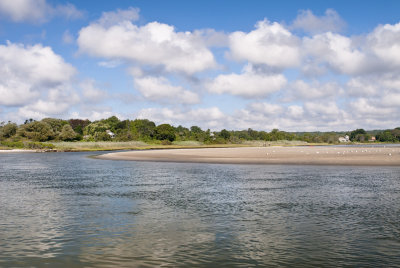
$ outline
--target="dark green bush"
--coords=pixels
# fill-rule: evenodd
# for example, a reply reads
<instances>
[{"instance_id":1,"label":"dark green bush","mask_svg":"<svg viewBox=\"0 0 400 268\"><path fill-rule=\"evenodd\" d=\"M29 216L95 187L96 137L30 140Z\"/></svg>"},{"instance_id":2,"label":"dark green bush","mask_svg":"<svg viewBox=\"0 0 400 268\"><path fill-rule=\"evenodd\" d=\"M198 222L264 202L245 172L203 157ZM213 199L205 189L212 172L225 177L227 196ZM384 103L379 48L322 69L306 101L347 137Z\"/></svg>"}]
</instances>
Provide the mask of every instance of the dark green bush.
<instances>
[{"instance_id":1,"label":"dark green bush","mask_svg":"<svg viewBox=\"0 0 400 268\"><path fill-rule=\"evenodd\" d=\"M163 145L172 145L172 142L168 140L162 140L161 143Z\"/></svg>"}]
</instances>

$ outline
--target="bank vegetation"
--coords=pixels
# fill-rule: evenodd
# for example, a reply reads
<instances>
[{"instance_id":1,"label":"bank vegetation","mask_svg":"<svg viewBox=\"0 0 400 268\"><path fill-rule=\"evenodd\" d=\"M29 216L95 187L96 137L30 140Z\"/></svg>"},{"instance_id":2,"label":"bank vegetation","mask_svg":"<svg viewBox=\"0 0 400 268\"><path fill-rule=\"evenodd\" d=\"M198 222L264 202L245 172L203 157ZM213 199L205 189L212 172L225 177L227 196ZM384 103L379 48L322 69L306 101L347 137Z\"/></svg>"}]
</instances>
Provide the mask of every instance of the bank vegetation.
<instances>
[{"instance_id":1,"label":"bank vegetation","mask_svg":"<svg viewBox=\"0 0 400 268\"><path fill-rule=\"evenodd\" d=\"M30 119L19 125L10 121L0 123L0 149L19 148L46 150L77 151L88 150L148 149L153 148L186 148L209 147L252 146L290 145L321 144L337 144L340 137L347 135L350 142L368 142L372 140L376 142L400 142L400 128L385 130L379 130L367 131L360 129L344 132L288 132L274 129L269 132L254 130L250 128L245 130L229 130L223 129L219 131L204 130L197 126L185 127L180 125L176 127L169 124L163 124L157 125L148 119L120 120L115 115L109 118L95 121L76 119L67 120L52 118L46 118L39 121Z\"/></svg>"}]
</instances>

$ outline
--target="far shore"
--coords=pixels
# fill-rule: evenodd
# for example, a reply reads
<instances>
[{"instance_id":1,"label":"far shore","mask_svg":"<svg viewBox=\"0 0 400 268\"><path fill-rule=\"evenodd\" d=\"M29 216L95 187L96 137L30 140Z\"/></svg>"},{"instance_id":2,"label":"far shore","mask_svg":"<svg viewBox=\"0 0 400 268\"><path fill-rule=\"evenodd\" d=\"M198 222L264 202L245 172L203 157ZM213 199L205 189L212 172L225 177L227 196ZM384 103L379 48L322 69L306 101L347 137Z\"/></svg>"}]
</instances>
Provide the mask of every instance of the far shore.
<instances>
[{"instance_id":1,"label":"far shore","mask_svg":"<svg viewBox=\"0 0 400 268\"><path fill-rule=\"evenodd\" d=\"M111 160L147 161L164 162L215 163L238 164L280 164L303 165L346 165L369 166L400 166L400 147L376 147L354 147L332 146L317 147L309 146L302 146L282 147L274 146L272 147L250 147L228 148L179 149L134 151L109 153L97 156L95 158Z\"/></svg>"}]
</instances>

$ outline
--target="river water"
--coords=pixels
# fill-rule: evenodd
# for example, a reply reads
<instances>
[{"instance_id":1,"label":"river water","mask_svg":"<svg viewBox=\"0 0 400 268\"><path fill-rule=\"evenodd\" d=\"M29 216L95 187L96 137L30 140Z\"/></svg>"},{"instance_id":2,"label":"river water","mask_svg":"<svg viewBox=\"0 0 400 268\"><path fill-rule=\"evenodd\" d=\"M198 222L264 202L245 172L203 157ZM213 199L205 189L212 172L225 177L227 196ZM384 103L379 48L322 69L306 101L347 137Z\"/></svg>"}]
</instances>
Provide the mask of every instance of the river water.
<instances>
[{"instance_id":1,"label":"river water","mask_svg":"<svg viewBox=\"0 0 400 268\"><path fill-rule=\"evenodd\" d=\"M21 153L17 154L0 154L0 267L209 267L341 267L345 266L358 267L400 267L400 167L304 166L276 165L236 165L113 161L88 158L95 153Z\"/></svg>"}]
</instances>

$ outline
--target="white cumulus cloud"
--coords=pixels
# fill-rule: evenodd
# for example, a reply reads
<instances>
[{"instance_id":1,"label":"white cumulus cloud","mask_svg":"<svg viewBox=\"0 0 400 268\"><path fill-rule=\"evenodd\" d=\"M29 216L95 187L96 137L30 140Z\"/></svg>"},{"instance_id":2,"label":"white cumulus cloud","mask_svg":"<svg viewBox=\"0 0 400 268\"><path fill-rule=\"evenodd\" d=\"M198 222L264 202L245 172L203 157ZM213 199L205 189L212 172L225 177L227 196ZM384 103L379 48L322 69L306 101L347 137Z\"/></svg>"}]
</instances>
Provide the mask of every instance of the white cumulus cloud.
<instances>
[{"instance_id":1,"label":"white cumulus cloud","mask_svg":"<svg viewBox=\"0 0 400 268\"><path fill-rule=\"evenodd\" d=\"M222 126L222 122L227 118L225 114L217 107L211 107L207 108L190 109L168 108L148 108L140 110L137 114L137 118L143 118L151 120L158 124L163 123L168 123L172 124L176 126L181 125L188 127L195 125L199 126L204 129L210 128L217 130Z\"/></svg>"},{"instance_id":2,"label":"white cumulus cloud","mask_svg":"<svg viewBox=\"0 0 400 268\"><path fill-rule=\"evenodd\" d=\"M258 98L267 96L272 93L279 91L282 87L286 85L287 81L284 75L280 74L259 72L249 65L250 66L246 66L241 74L231 73L233 74L223 74L219 75L211 82L207 86L209 92L219 94L227 93L240 96L247 98Z\"/></svg>"},{"instance_id":3,"label":"white cumulus cloud","mask_svg":"<svg viewBox=\"0 0 400 268\"><path fill-rule=\"evenodd\" d=\"M379 26L371 33L367 37L367 47L384 63L390 67L400 67L400 23L394 25L388 24Z\"/></svg>"},{"instance_id":4,"label":"white cumulus cloud","mask_svg":"<svg viewBox=\"0 0 400 268\"><path fill-rule=\"evenodd\" d=\"M233 32L230 36L230 53L233 59L241 61L247 61L254 64L265 64L272 67L280 68L284 68L296 66L300 65L300 43L299 39L283 26L276 22L271 23L266 20L256 23L256 29L248 33L237 31L239 32Z\"/></svg>"},{"instance_id":5,"label":"white cumulus cloud","mask_svg":"<svg viewBox=\"0 0 400 268\"><path fill-rule=\"evenodd\" d=\"M77 42L81 53L86 53L92 56L103 58L110 60L125 60L134 63L146 65L155 67L160 66L169 72L179 72L191 75L217 66L212 52L207 48L205 44L198 35L191 32L177 32L173 26L157 22L151 22L143 26L138 26L132 23L132 16L125 16L120 17L116 15L124 11L119 10L114 14L109 12L104 14L100 19L81 29L79 35ZM131 13L136 11L130 10Z\"/></svg>"},{"instance_id":6,"label":"white cumulus cloud","mask_svg":"<svg viewBox=\"0 0 400 268\"><path fill-rule=\"evenodd\" d=\"M290 84L288 92L287 91L288 97L287 95L288 100L293 101L297 100L326 99L338 97L343 94L344 90L342 88L339 84L335 82L331 82L321 83L320 81L316 80L308 83L302 80L296 80Z\"/></svg>"},{"instance_id":7,"label":"white cumulus cloud","mask_svg":"<svg viewBox=\"0 0 400 268\"><path fill-rule=\"evenodd\" d=\"M42 96L34 100L34 101L19 108L16 116L22 119L30 118L39 119L46 117L51 117L64 118L67 113L72 106L80 102L80 98L73 88L66 85L64 85L57 88L53 88L48 90L47 94L42 94Z\"/></svg>"},{"instance_id":8,"label":"white cumulus cloud","mask_svg":"<svg viewBox=\"0 0 400 268\"><path fill-rule=\"evenodd\" d=\"M292 105L287 108L287 112L289 116L290 117L294 119L298 119L303 117L304 113L304 110L302 106L298 105Z\"/></svg>"},{"instance_id":9,"label":"white cumulus cloud","mask_svg":"<svg viewBox=\"0 0 400 268\"><path fill-rule=\"evenodd\" d=\"M341 35L328 32L327 33L315 35L311 38L305 37L303 41L303 48L306 55L312 56L314 64L325 64L330 67L333 71L344 74L352 75L362 73L368 66L365 55L354 43L351 38Z\"/></svg>"},{"instance_id":10,"label":"white cumulus cloud","mask_svg":"<svg viewBox=\"0 0 400 268\"><path fill-rule=\"evenodd\" d=\"M164 77L157 77L147 76L145 77L135 78L135 88L141 92L141 93L146 99L163 103L173 103L194 104L199 102L199 96L195 93L185 89L181 86L177 86L171 85L169 81Z\"/></svg>"},{"instance_id":11,"label":"white cumulus cloud","mask_svg":"<svg viewBox=\"0 0 400 268\"><path fill-rule=\"evenodd\" d=\"M27 46L19 44L14 44L9 42L5 45L0 45L0 104L4 105L15 106L22 105L33 101L45 91L58 87L70 81L76 72L75 68L64 61L62 57L54 53L50 47L45 47L41 45Z\"/></svg>"},{"instance_id":12,"label":"white cumulus cloud","mask_svg":"<svg viewBox=\"0 0 400 268\"><path fill-rule=\"evenodd\" d=\"M284 109L283 108L281 105L268 103L262 102L264 103L253 103L249 105L250 109L255 112L260 113L264 115L277 115L282 113Z\"/></svg>"},{"instance_id":13,"label":"white cumulus cloud","mask_svg":"<svg viewBox=\"0 0 400 268\"><path fill-rule=\"evenodd\" d=\"M350 107L353 114L355 118L359 118L363 120L370 119L377 119L387 121L385 120L395 117L398 121L398 115L399 109L396 107L384 107L381 102L376 102L372 100L365 98L358 98L350 103Z\"/></svg>"},{"instance_id":14,"label":"white cumulus cloud","mask_svg":"<svg viewBox=\"0 0 400 268\"><path fill-rule=\"evenodd\" d=\"M339 108L335 102L331 101L326 101L328 102L306 102L304 105L305 110L313 117L316 117L322 120L334 120L339 118L343 115L343 111Z\"/></svg>"},{"instance_id":15,"label":"white cumulus cloud","mask_svg":"<svg viewBox=\"0 0 400 268\"><path fill-rule=\"evenodd\" d=\"M60 5L54 6L46 2L46 0L0 0L0 13L6 16L15 22L24 22L43 23L55 16L60 16L64 17L68 19L72 19L81 18L83 15L82 11L78 10L74 5L68 3L64 5Z\"/></svg>"}]
</instances>

